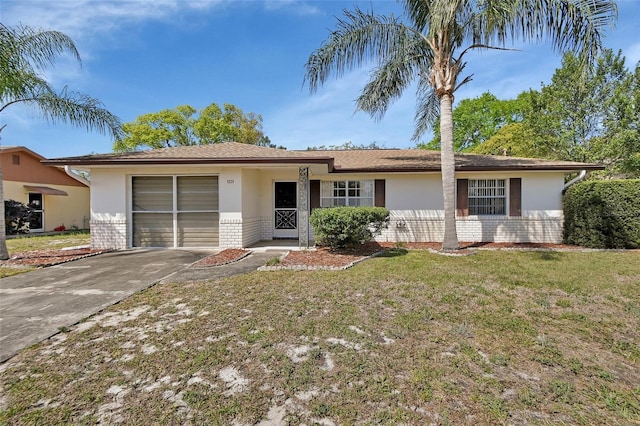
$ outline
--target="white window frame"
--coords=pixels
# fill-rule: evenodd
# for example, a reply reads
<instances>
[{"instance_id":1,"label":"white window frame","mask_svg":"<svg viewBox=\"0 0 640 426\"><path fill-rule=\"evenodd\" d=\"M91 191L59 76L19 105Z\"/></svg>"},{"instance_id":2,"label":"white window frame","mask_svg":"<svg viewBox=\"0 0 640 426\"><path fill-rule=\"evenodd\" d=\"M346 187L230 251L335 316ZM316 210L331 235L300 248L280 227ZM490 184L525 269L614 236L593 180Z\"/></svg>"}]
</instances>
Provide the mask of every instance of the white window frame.
<instances>
[{"instance_id":1,"label":"white window frame","mask_svg":"<svg viewBox=\"0 0 640 426\"><path fill-rule=\"evenodd\" d=\"M321 198L320 203L321 207L356 206L374 206L375 198L375 181L371 179L365 179L361 180L350 180L328 181L321 181Z\"/></svg>"},{"instance_id":2,"label":"white window frame","mask_svg":"<svg viewBox=\"0 0 640 426\"><path fill-rule=\"evenodd\" d=\"M503 178L492 178L488 179L484 178L482 179L468 179L468 204L469 216L507 216L508 189L507 179Z\"/></svg>"}]
</instances>

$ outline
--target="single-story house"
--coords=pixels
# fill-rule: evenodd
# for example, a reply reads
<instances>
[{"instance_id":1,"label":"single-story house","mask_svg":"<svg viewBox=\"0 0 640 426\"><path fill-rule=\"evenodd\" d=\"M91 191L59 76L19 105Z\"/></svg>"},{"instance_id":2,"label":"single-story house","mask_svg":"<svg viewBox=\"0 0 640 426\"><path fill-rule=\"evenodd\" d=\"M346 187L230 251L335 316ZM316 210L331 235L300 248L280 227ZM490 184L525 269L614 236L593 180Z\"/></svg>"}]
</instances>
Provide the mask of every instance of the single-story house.
<instances>
[{"instance_id":1,"label":"single-story house","mask_svg":"<svg viewBox=\"0 0 640 426\"><path fill-rule=\"evenodd\" d=\"M390 226L376 239L393 242L442 241L444 215L439 152L415 149L352 150L336 151L293 151L228 142L219 144L54 159L43 161L49 165L65 165L89 171L91 176L91 223L92 245L96 248L165 247L247 247L259 241L286 238L296 239L302 247L308 246L312 236L308 218L314 207L383 205L391 211ZM456 154L457 198L457 227L460 240L472 242L561 242L563 227L562 195L566 174L603 168L594 164L482 155Z\"/></svg>"},{"instance_id":2,"label":"single-story house","mask_svg":"<svg viewBox=\"0 0 640 426\"><path fill-rule=\"evenodd\" d=\"M6 146L0 148L0 158L2 171L3 193L4 200L14 200L29 205L33 210L30 225L30 232L52 231L63 226L68 229L75 228L88 228L90 216L90 192L88 182L81 177L62 167L53 167L42 164L44 157L23 146Z\"/></svg>"}]
</instances>

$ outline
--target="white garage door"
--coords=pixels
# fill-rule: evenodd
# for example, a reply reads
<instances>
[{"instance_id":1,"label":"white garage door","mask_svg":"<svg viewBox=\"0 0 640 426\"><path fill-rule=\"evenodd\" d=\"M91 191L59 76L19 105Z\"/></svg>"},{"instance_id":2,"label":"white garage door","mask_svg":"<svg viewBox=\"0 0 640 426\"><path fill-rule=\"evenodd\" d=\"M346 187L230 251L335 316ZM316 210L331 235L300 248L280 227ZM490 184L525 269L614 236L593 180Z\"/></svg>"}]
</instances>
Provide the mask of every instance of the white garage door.
<instances>
[{"instance_id":1,"label":"white garage door","mask_svg":"<svg viewBox=\"0 0 640 426\"><path fill-rule=\"evenodd\" d=\"M217 247L219 243L219 212L218 176L133 176L132 182L133 247Z\"/></svg>"}]
</instances>

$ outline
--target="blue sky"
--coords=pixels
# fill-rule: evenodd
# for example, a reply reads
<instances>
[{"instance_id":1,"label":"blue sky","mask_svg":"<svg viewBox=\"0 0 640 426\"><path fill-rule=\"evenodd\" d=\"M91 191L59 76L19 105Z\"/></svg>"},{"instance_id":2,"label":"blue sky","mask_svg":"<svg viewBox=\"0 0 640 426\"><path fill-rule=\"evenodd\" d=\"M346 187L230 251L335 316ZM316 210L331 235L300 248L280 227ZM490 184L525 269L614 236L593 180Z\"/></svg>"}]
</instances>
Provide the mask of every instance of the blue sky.
<instances>
[{"instance_id":1,"label":"blue sky","mask_svg":"<svg viewBox=\"0 0 640 426\"><path fill-rule=\"evenodd\" d=\"M249 0L0 0L0 21L6 25L22 24L34 27L63 31L75 41L82 58L82 66L64 57L45 76L57 90L65 86L100 99L109 110L126 122L135 120L138 115L186 104L202 109L211 103L231 103L245 111L263 115L263 131L273 142L291 149L304 149L309 146L338 145L348 141L358 144L377 143L387 148L411 148L415 100L414 91L409 91L389 109L385 117L378 123L362 112L355 113L354 100L367 80L369 69L356 70L339 79L332 79L312 96L303 84L305 62L312 51L320 47L344 9L351 9L356 5L383 14L401 14L401 6L395 0L352 1ZM457 100L477 96L489 90L500 98L511 98L530 88L539 88L542 82L548 83L561 58L546 45L523 45L520 51L489 51L468 56L467 72L474 74L474 80L457 92ZM35 110L14 105L1 113L0 123L8 125L2 132L1 145L24 145L48 158L110 152L113 142L109 137L60 124L54 126L42 121ZM606 47L622 50L630 67L640 60L640 0L619 0L619 18L615 28L607 33Z\"/></svg>"}]
</instances>

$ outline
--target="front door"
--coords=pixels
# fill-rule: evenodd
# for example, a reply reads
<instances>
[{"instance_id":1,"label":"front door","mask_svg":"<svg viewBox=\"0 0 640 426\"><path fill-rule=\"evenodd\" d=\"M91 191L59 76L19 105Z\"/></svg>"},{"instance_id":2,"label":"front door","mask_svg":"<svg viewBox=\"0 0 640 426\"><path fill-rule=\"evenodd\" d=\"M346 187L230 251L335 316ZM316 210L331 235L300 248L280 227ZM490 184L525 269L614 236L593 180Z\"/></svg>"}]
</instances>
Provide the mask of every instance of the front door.
<instances>
[{"instance_id":1,"label":"front door","mask_svg":"<svg viewBox=\"0 0 640 426\"><path fill-rule=\"evenodd\" d=\"M44 217L43 194L39 193L29 193L28 196L29 202L29 206L32 210L32 214L30 220L29 230L32 232L42 232L44 229Z\"/></svg>"},{"instance_id":2,"label":"front door","mask_svg":"<svg viewBox=\"0 0 640 426\"><path fill-rule=\"evenodd\" d=\"M297 219L298 221L297 204L297 182L274 182L274 238L298 238Z\"/></svg>"}]
</instances>

